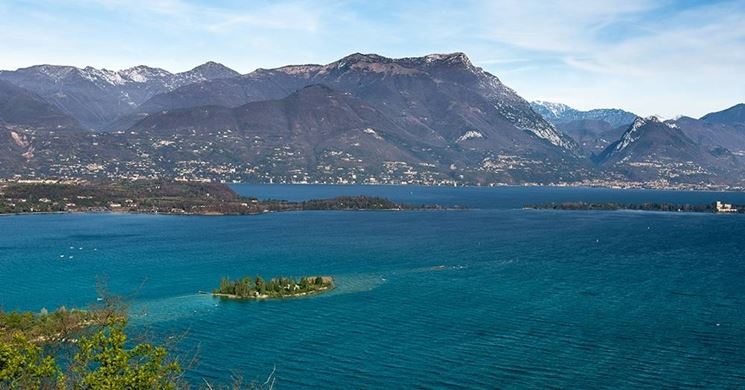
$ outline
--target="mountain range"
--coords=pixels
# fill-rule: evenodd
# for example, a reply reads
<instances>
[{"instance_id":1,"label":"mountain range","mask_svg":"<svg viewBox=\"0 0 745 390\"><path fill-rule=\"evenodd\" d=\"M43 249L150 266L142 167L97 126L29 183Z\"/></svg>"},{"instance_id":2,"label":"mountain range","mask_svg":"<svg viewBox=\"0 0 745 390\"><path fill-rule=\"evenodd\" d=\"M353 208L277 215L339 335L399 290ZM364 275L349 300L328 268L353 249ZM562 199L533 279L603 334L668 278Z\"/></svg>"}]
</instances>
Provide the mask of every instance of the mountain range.
<instances>
[{"instance_id":1,"label":"mountain range","mask_svg":"<svg viewBox=\"0 0 745 390\"><path fill-rule=\"evenodd\" d=\"M532 101L531 106L533 110L542 115L545 119L554 124L558 124L586 120L595 120L609 123L612 127L627 126L635 120L636 115L630 112L624 110L612 108L608 109L594 109L586 111L577 110L565 104L542 101Z\"/></svg>"},{"instance_id":2,"label":"mountain range","mask_svg":"<svg viewBox=\"0 0 745 390\"><path fill-rule=\"evenodd\" d=\"M87 67L82 69L70 66L39 65L12 71L0 71L0 79L32 92L77 120L85 127L91 129L100 129L106 124L121 115L135 111L140 104L156 94L173 90L181 86L207 80L238 76L238 73L220 64L209 62L189 71L173 74L162 69L140 66L118 71Z\"/></svg>"},{"instance_id":3,"label":"mountain range","mask_svg":"<svg viewBox=\"0 0 745 390\"><path fill-rule=\"evenodd\" d=\"M634 180L643 181L652 181L682 177L688 182L711 183L724 183L728 175L735 173L742 174L742 160L721 145L713 148L709 145L696 142L683 131L677 121L663 121L653 116L646 118L637 118L618 140L608 146L596 159L600 164Z\"/></svg>"},{"instance_id":4,"label":"mountain range","mask_svg":"<svg viewBox=\"0 0 745 390\"><path fill-rule=\"evenodd\" d=\"M278 182L476 184L571 183L614 181L660 182L669 184L741 186L745 143L742 105L698 119L683 117L671 122L642 118L621 109L576 110L564 104L526 101L495 76L474 65L463 52L394 59L377 55L356 53L325 65L293 65L241 74L212 61L181 74L144 66L119 71L65 66L41 65L0 73L0 169L1 176L179 177L245 181Z\"/></svg>"}]
</instances>

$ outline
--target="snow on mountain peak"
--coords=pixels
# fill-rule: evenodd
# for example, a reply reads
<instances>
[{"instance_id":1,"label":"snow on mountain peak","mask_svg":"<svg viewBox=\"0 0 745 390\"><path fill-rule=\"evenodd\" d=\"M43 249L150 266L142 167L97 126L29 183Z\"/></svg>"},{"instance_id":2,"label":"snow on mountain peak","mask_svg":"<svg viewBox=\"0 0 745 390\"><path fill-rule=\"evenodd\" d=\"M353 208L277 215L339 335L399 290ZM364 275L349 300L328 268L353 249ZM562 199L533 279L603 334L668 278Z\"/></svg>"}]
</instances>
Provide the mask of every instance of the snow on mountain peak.
<instances>
[{"instance_id":1,"label":"snow on mountain peak","mask_svg":"<svg viewBox=\"0 0 745 390\"><path fill-rule=\"evenodd\" d=\"M618 151L622 151L635 142L640 138L639 129L648 123L648 121L654 121L657 119L654 117L645 118L639 117L635 119L632 125L622 136L620 142L616 145L615 150Z\"/></svg>"},{"instance_id":2,"label":"snow on mountain peak","mask_svg":"<svg viewBox=\"0 0 745 390\"><path fill-rule=\"evenodd\" d=\"M424 60L429 63L434 62L462 63L468 66L472 65L470 60L464 53L460 52L454 52L456 53L442 54L432 54L424 56Z\"/></svg>"},{"instance_id":3,"label":"snow on mountain peak","mask_svg":"<svg viewBox=\"0 0 745 390\"><path fill-rule=\"evenodd\" d=\"M625 149L640 138L640 134L639 129L648 124L663 124L668 127L675 128L674 125L661 121L660 116L653 115L645 118L639 117L636 118L629 129L624 133L620 141L615 148L616 151L620 151Z\"/></svg>"},{"instance_id":4,"label":"snow on mountain peak","mask_svg":"<svg viewBox=\"0 0 745 390\"><path fill-rule=\"evenodd\" d=\"M303 75L307 77L310 75L323 69L325 67L322 65L311 64L307 65L291 65L285 66L278 68L272 70L277 71L287 74L296 75ZM263 68L258 70L264 70Z\"/></svg>"},{"instance_id":5,"label":"snow on mountain peak","mask_svg":"<svg viewBox=\"0 0 745 390\"><path fill-rule=\"evenodd\" d=\"M57 81L65 78L77 69L71 66L45 65L36 65L26 69L35 71L45 75L51 79Z\"/></svg>"},{"instance_id":6,"label":"snow on mountain peak","mask_svg":"<svg viewBox=\"0 0 745 390\"><path fill-rule=\"evenodd\" d=\"M158 78L162 78L172 76L170 72L157 68L152 68L145 66L142 65L122 70L118 72L123 78L128 80L132 82L140 83L144 83L151 79Z\"/></svg>"},{"instance_id":7,"label":"snow on mountain peak","mask_svg":"<svg viewBox=\"0 0 745 390\"><path fill-rule=\"evenodd\" d=\"M569 106L565 104L545 101L539 100L531 102L535 105L538 105L543 107L550 112L553 116L558 118L564 113L574 109Z\"/></svg>"}]
</instances>

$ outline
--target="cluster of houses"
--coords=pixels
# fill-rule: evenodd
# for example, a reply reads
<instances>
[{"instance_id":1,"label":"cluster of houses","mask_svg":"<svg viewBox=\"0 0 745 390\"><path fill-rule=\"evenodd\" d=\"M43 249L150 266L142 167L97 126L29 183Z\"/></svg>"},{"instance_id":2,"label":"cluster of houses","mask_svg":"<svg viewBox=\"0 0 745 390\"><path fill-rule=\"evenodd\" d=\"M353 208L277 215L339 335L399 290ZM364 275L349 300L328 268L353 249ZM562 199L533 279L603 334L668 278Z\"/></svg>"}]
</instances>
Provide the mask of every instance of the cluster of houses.
<instances>
[{"instance_id":1,"label":"cluster of houses","mask_svg":"<svg viewBox=\"0 0 745 390\"><path fill-rule=\"evenodd\" d=\"M723 213L731 213L736 212L739 210L735 208L734 208L732 204L724 203L720 201L716 201L716 212Z\"/></svg>"}]
</instances>

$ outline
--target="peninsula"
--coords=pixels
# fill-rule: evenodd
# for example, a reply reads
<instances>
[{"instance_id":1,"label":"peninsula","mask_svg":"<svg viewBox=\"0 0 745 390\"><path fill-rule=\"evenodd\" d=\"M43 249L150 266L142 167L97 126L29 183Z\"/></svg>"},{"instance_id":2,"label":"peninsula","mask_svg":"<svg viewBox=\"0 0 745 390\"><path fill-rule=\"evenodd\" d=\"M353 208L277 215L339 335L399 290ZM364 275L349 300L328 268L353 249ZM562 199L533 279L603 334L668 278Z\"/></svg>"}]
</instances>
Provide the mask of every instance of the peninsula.
<instances>
[{"instance_id":1,"label":"peninsula","mask_svg":"<svg viewBox=\"0 0 745 390\"><path fill-rule=\"evenodd\" d=\"M610 202L565 202L561 203L553 203L534 205L527 205L523 208L534 209L565 210L576 211L610 211L623 210L646 211L669 212L708 213L745 213L745 206L739 206L720 202L694 205L690 204L654 203L629 204Z\"/></svg>"},{"instance_id":2,"label":"peninsula","mask_svg":"<svg viewBox=\"0 0 745 390\"><path fill-rule=\"evenodd\" d=\"M232 299L261 299L284 298L314 295L329 291L335 288L334 279L330 276L305 276L297 280L290 277L279 277L266 280L260 276L254 277L245 277L234 280L227 278L222 279L219 287L213 290L212 295L218 297Z\"/></svg>"},{"instance_id":3,"label":"peninsula","mask_svg":"<svg viewBox=\"0 0 745 390\"><path fill-rule=\"evenodd\" d=\"M300 202L291 202L280 200L260 200L254 197L247 197L239 195L226 184L218 183L157 180L109 181L95 181L81 180L67 181L46 180L42 181L19 181L0 183L0 214L18 214L64 212L108 212L187 215L246 215L277 211L328 210L394 210L417 209L438 209L438 206L412 206L400 204L384 198L367 196L343 196L330 199L319 199Z\"/></svg>"}]
</instances>

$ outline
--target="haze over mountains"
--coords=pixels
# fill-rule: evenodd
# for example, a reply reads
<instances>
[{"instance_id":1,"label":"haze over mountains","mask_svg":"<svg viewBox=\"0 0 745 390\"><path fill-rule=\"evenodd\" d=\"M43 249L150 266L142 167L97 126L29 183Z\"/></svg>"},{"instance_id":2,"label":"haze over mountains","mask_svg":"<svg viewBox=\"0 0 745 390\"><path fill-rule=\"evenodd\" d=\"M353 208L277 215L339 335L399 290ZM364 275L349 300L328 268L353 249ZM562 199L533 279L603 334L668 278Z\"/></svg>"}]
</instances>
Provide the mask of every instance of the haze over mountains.
<instances>
[{"instance_id":1,"label":"haze over mountains","mask_svg":"<svg viewBox=\"0 0 745 390\"><path fill-rule=\"evenodd\" d=\"M663 122L652 118L642 119L620 109L577 110L558 103L528 102L494 76L473 65L462 52L396 59L357 53L325 65L295 65L259 70L243 75L212 61L181 74L144 66L118 71L45 65L0 72L0 147L5 155L0 160L0 175L41 176L151 177L160 176L270 182L339 182L452 184L589 183L643 182L663 186L742 186L745 168L745 124L742 105L698 119L686 118Z\"/></svg>"}]
</instances>

